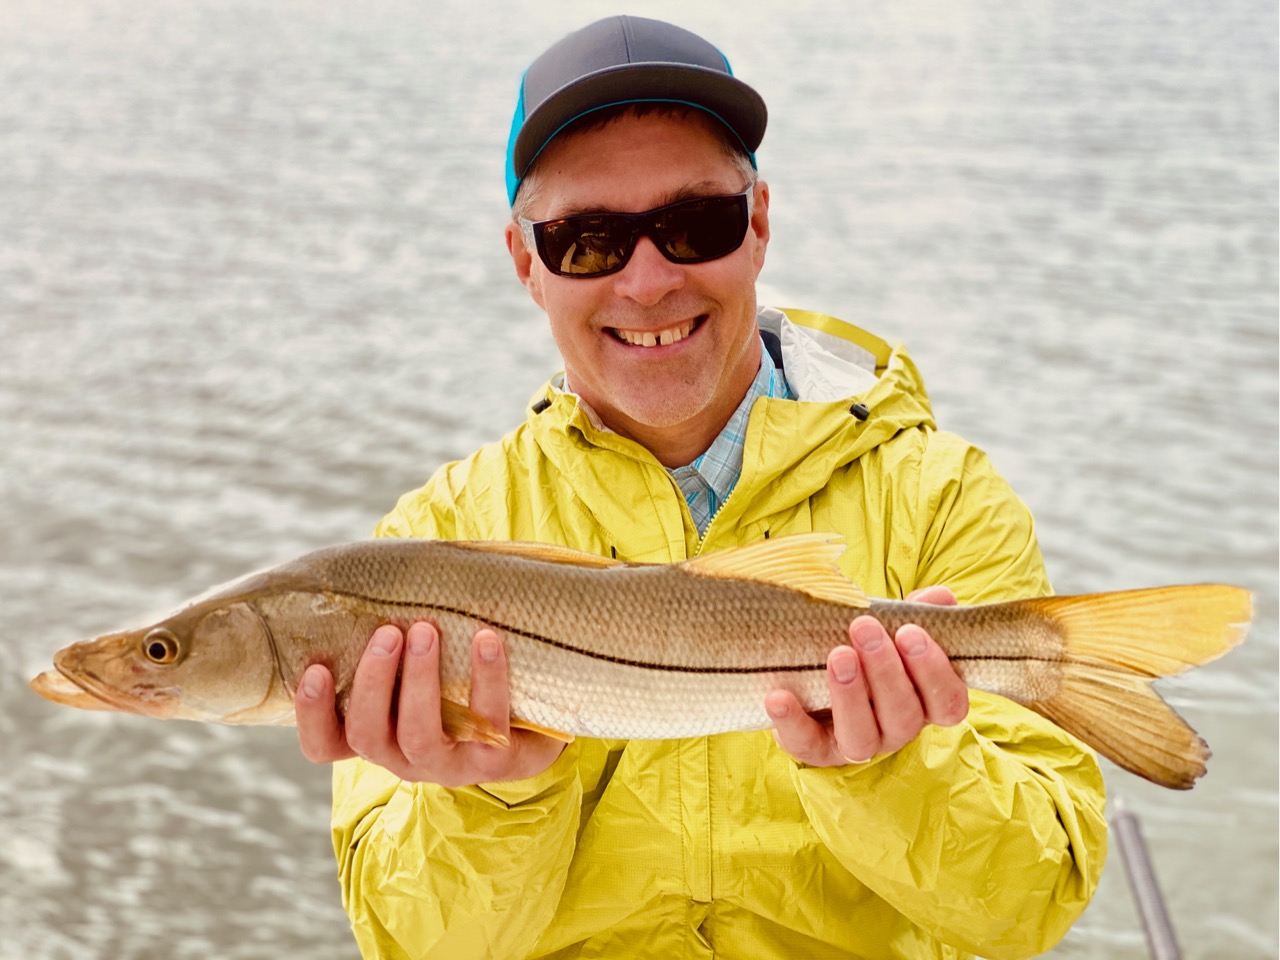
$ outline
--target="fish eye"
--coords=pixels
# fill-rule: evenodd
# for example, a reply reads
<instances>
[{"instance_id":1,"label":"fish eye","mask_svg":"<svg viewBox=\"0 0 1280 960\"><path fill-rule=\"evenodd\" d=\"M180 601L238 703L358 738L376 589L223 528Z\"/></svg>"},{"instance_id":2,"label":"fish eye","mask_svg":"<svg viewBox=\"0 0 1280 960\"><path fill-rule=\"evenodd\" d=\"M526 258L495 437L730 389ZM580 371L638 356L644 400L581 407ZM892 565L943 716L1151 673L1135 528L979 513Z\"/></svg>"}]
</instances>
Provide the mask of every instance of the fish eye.
<instances>
[{"instance_id":1,"label":"fish eye","mask_svg":"<svg viewBox=\"0 0 1280 960\"><path fill-rule=\"evenodd\" d=\"M168 664L176 661L179 650L177 639L168 631L163 629L154 629L143 638L142 649L145 656L155 664Z\"/></svg>"}]
</instances>

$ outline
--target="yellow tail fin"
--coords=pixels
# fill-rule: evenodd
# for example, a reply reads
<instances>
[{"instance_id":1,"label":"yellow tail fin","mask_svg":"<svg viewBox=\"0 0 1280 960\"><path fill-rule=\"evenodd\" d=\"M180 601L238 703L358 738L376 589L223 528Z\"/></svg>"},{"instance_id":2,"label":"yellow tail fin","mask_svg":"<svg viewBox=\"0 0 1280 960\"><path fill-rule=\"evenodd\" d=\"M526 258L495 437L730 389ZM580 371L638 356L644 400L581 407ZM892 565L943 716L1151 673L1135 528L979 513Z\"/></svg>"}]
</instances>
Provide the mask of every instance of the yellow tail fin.
<instances>
[{"instance_id":1,"label":"yellow tail fin","mask_svg":"<svg viewBox=\"0 0 1280 960\"><path fill-rule=\"evenodd\" d=\"M1177 674L1224 654L1244 638L1252 612L1251 593L1241 588L1223 585L1198 585L1157 588L1087 596L1039 598L1028 603L1064 628L1067 648L1064 677L1058 694L1030 707L1086 742L1119 765L1162 786L1188 790L1204 772L1209 753L1207 745L1150 685L1153 678Z\"/></svg>"}]
</instances>

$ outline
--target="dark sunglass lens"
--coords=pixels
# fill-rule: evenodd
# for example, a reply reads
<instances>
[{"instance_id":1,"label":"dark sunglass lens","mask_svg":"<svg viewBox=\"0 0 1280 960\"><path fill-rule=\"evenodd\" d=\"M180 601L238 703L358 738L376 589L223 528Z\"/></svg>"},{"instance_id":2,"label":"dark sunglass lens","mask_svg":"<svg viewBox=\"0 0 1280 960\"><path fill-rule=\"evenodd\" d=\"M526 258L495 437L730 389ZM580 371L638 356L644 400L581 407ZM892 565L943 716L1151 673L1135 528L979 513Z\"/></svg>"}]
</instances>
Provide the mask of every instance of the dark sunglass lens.
<instances>
[{"instance_id":1,"label":"dark sunglass lens","mask_svg":"<svg viewBox=\"0 0 1280 960\"><path fill-rule=\"evenodd\" d=\"M667 212L655 225L655 231L662 239L666 251L673 259L689 261L714 259L725 256L738 248L745 237L748 219L745 204L741 197L723 197L700 201L691 201Z\"/></svg>"},{"instance_id":2,"label":"dark sunglass lens","mask_svg":"<svg viewBox=\"0 0 1280 960\"><path fill-rule=\"evenodd\" d=\"M626 249L628 237L626 227L602 217L575 217L545 224L542 229L542 242L545 262L550 269L563 275L592 275L615 269L621 262Z\"/></svg>"}]
</instances>

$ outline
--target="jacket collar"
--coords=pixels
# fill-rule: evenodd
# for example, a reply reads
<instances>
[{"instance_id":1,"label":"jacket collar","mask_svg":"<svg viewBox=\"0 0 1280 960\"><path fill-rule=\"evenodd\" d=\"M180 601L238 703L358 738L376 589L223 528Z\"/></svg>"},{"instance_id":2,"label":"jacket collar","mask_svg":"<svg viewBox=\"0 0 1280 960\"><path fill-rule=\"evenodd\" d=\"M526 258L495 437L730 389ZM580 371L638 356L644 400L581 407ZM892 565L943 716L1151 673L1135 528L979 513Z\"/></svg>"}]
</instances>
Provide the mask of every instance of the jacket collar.
<instances>
[{"instance_id":1,"label":"jacket collar","mask_svg":"<svg viewBox=\"0 0 1280 960\"><path fill-rule=\"evenodd\" d=\"M936 426L918 370L902 346L891 347L878 337L834 317L805 311L764 308L758 313L761 333L800 401L763 399L754 406L748 426L741 479L713 526L787 509L825 486L833 474L905 429ZM557 388L558 376L538 393L529 409L528 425L543 452L584 497L602 497L600 505L586 505L600 518L618 509L618 496L640 502L667 492L682 503L677 487L659 462L639 444L601 427L574 395ZM593 457L592 452L612 452L622 459Z\"/></svg>"}]
</instances>

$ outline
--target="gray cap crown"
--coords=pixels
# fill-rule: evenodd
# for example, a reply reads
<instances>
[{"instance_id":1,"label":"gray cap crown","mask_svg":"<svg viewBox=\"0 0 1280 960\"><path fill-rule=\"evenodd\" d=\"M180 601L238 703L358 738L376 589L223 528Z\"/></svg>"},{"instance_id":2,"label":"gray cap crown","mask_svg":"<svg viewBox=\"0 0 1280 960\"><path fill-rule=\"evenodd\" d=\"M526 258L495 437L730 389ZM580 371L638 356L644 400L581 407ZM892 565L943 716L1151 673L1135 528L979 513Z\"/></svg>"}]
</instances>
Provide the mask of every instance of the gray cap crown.
<instances>
[{"instance_id":1,"label":"gray cap crown","mask_svg":"<svg viewBox=\"0 0 1280 960\"><path fill-rule=\"evenodd\" d=\"M717 48L694 33L661 21L629 16L615 16L592 23L555 43L532 63L523 77L508 146L507 181L509 199L512 203L520 182L539 153L562 128L584 114L612 105L649 101L683 103L710 112L738 138L747 154L752 156L762 139L768 115L763 100L752 88L733 77L729 63Z\"/></svg>"}]
</instances>

